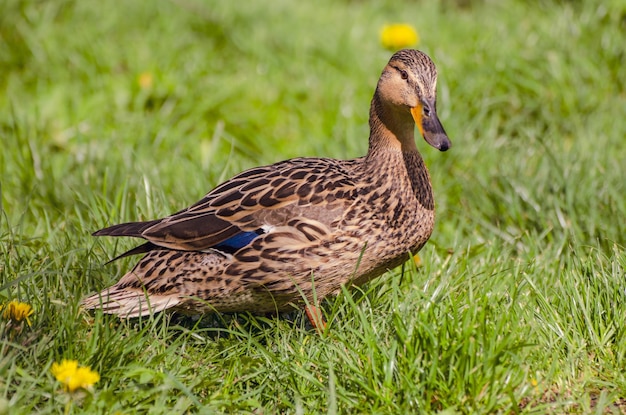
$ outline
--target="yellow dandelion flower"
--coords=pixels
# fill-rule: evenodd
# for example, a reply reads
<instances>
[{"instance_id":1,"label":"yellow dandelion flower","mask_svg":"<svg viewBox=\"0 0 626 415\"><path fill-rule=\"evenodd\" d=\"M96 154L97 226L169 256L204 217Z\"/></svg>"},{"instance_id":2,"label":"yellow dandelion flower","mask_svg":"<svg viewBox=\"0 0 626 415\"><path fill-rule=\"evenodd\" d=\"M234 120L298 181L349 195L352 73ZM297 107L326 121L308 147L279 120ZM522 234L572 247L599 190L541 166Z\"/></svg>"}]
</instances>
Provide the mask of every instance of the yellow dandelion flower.
<instances>
[{"instance_id":1,"label":"yellow dandelion flower","mask_svg":"<svg viewBox=\"0 0 626 415\"><path fill-rule=\"evenodd\" d=\"M143 72L138 76L137 81L137 82L141 89L148 89L152 87L153 83L153 75L149 72Z\"/></svg>"},{"instance_id":2,"label":"yellow dandelion flower","mask_svg":"<svg viewBox=\"0 0 626 415\"><path fill-rule=\"evenodd\" d=\"M53 363L51 371L57 380L63 384L65 390L71 393L79 389L87 389L91 387L100 380L99 374L88 367L83 366L79 367L77 361L63 359L61 363Z\"/></svg>"},{"instance_id":3,"label":"yellow dandelion flower","mask_svg":"<svg viewBox=\"0 0 626 415\"><path fill-rule=\"evenodd\" d=\"M413 261L414 261L416 267L418 267L418 268L423 266L423 263L421 257L417 254L416 253L413 257Z\"/></svg>"},{"instance_id":4,"label":"yellow dandelion flower","mask_svg":"<svg viewBox=\"0 0 626 415\"><path fill-rule=\"evenodd\" d=\"M1 314L3 319L10 320L15 323L19 323L24 320L25 320L30 327L31 323L29 317L35 312L30 305L26 303L20 302L16 300L12 300L12 301L5 305L0 307Z\"/></svg>"},{"instance_id":5,"label":"yellow dandelion flower","mask_svg":"<svg viewBox=\"0 0 626 415\"><path fill-rule=\"evenodd\" d=\"M381 42L384 47L391 50L398 50L403 48L416 46L419 41L419 36L415 28L408 24L392 24L383 26L380 35Z\"/></svg>"}]
</instances>

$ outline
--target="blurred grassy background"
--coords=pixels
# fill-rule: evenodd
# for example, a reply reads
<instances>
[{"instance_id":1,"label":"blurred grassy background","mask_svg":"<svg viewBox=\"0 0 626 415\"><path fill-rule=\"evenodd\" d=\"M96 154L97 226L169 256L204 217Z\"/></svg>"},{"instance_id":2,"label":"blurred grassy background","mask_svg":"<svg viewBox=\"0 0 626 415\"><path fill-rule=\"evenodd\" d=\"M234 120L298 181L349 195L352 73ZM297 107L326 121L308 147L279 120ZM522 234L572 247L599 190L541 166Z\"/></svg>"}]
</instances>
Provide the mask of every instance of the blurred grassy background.
<instances>
[{"instance_id":1,"label":"blurred grassy background","mask_svg":"<svg viewBox=\"0 0 626 415\"><path fill-rule=\"evenodd\" d=\"M85 413L214 411L291 412L364 412L449 411L453 413L618 411L625 393L626 335L624 234L626 229L626 120L626 5L621 1L423 1L260 2L204 2L196 0L109 3L14 0L0 3L0 168L1 218L0 304L16 297L35 306L34 326L19 334L1 330L0 394L16 413L62 411L48 370L52 361L68 356L96 368L104 377L93 396L74 408ZM131 263L102 267L102 263L133 242L95 240L88 233L108 224L163 216L191 204L221 181L246 168L297 156L352 158L366 153L368 106L379 74L390 55L379 43L379 29L388 22L407 22L419 30L420 48L431 56L439 69L439 114L454 146L443 155L417 139L432 176L438 208L436 231L422 254L424 266L401 277L398 270L369 285L361 296L342 295L330 307L332 338L319 338L282 320L249 319L243 327L233 322L218 342L200 328L180 328L163 319L139 328L97 317L93 323L77 309L80 298L115 281Z\"/></svg>"}]
</instances>

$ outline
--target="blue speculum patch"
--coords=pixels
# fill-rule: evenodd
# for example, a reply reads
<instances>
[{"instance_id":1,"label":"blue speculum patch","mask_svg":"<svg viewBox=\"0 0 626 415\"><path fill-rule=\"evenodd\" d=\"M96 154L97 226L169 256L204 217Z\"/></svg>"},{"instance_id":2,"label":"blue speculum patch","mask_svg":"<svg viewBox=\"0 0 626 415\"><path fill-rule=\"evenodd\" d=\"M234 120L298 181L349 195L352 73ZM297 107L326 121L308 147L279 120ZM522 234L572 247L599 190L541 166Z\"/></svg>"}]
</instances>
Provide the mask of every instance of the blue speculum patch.
<instances>
[{"instance_id":1,"label":"blue speculum patch","mask_svg":"<svg viewBox=\"0 0 626 415\"><path fill-rule=\"evenodd\" d=\"M231 237L226 240L221 242L213 247L214 248L231 254L240 249L248 245L258 236L263 233L263 229L259 229L255 231L241 232Z\"/></svg>"}]
</instances>

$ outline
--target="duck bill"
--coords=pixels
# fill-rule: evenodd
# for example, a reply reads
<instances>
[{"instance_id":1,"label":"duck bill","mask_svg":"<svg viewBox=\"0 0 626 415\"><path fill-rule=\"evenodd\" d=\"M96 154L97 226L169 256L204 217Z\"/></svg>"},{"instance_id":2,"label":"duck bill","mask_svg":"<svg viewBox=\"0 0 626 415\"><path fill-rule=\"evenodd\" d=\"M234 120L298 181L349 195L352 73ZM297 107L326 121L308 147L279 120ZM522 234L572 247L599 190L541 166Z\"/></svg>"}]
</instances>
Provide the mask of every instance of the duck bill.
<instances>
[{"instance_id":1,"label":"duck bill","mask_svg":"<svg viewBox=\"0 0 626 415\"><path fill-rule=\"evenodd\" d=\"M423 109L422 105L419 105L410 109L413 118L420 132L428 144L441 151L446 151L451 147L451 143L441 123L438 118L436 113L433 108L430 115L426 117L423 114Z\"/></svg>"}]
</instances>

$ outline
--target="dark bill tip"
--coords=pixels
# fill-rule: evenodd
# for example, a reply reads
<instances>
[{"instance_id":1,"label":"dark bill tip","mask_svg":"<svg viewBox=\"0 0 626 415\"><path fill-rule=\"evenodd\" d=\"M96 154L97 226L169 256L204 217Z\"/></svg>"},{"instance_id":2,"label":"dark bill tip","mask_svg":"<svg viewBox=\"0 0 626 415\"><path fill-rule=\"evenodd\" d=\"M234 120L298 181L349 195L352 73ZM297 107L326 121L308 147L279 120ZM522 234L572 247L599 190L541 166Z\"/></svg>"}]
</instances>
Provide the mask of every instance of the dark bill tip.
<instances>
[{"instance_id":1,"label":"dark bill tip","mask_svg":"<svg viewBox=\"0 0 626 415\"><path fill-rule=\"evenodd\" d=\"M448 150L451 146L451 142L446 134L440 133L431 133L427 131L424 131L424 137L425 141L433 147L443 152Z\"/></svg>"}]
</instances>

